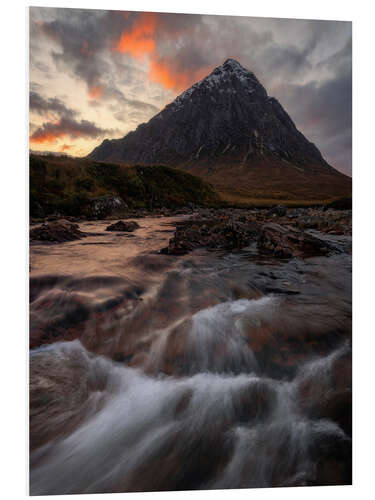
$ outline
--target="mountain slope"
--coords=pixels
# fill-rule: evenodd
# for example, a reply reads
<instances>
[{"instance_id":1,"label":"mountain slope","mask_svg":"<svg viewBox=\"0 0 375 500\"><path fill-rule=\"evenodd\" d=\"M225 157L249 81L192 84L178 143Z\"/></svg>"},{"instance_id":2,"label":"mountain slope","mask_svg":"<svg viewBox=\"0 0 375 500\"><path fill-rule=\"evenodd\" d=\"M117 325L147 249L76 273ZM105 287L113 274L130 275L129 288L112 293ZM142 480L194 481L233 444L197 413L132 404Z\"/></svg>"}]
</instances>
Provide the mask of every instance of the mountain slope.
<instances>
[{"instance_id":1,"label":"mountain slope","mask_svg":"<svg viewBox=\"0 0 375 500\"><path fill-rule=\"evenodd\" d=\"M140 166L128 167L123 165L97 162L85 159L30 155L30 216L35 217L43 217L57 212L66 215L80 216L86 213L89 206L93 199L105 196L120 196L131 209L142 208L152 209L164 207L173 208L185 206L191 203L206 206L215 206L219 201L218 197L213 188L201 179L186 172L163 166Z\"/></svg>"},{"instance_id":2,"label":"mountain slope","mask_svg":"<svg viewBox=\"0 0 375 500\"><path fill-rule=\"evenodd\" d=\"M210 181L227 196L260 198L321 199L350 194L351 180L331 167L324 159L316 146L306 139L277 100L268 96L266 91L254 75L235 60L229 58L224 64L218 67L208 76L184 92L147 123L141 125L121 139L106 140L88 156L93 159L101 161L119 161L131 164L161 164L186 169Z\"/></svg>"}]
</instances>

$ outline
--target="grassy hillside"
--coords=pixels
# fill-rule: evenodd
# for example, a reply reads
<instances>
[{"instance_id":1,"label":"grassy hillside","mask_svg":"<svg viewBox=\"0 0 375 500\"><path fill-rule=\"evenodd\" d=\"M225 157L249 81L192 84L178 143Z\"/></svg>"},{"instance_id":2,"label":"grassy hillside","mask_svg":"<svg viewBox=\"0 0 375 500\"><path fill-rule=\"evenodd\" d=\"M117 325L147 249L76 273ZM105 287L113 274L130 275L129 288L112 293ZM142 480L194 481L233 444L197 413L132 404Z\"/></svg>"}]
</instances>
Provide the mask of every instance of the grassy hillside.
<instances>
[{"instance_id":1,"label":"grassy hillside","mask_svg":"<svg viewBox=\"0 0 375 500\"><path fill-rule=\"evenodd\" d=\"M191 173L198 176L213 185L217 192L229 203L237 204L262 205L276 204L291 205L310 205L315 203L326 204L340 198L350 198L352 189L352 179L332 168L312 167L291 164L286 162L280 163L271 161L264 158L252 164L231 163L225 164L202 165L185 168Z\"/></svg>"},{"instance_id":2,"label":"grassy hillside","mask_svg":"<svg viewBox=\"0 0 375 500\"><path fill-rule=\"evenodd\" d=\"M63 157L30 155L30 216L35 217L51 214L57 212L67 215L83 215L91 200L100 196L109 195L121 196L130 208L146 208L151 209L164 207L174 208L186 205L190 203L209 206L214 206L219 202L219 198L214 189L209 184L195 176L185 172L164 166L136 166L130 167L119 164L102 163L86 159L67 158Z\"/></svg>"}]
</instances>

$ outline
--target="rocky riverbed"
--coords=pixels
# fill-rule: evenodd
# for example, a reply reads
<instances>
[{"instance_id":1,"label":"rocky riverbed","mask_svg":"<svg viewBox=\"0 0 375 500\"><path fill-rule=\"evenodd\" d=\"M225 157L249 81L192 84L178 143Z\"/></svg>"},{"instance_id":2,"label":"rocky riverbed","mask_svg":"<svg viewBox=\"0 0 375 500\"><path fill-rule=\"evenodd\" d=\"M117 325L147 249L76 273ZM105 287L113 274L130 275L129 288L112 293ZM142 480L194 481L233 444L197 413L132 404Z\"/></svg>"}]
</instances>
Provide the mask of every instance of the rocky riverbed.
<instances>
[{"instance_id":1,"label":"rocky riverbed","mask_svg":"<svg viewBox=\"0 0 375 500\"><path fill-rule=\"evenodd\" d=\"M213 210L188 207L179 214L140 217L130 212L114 230L105 230L119 220L51 220L32 224L30 254L30 485L32 494L85 493L215 488L347 484L351 483L351 211L317 208L227 209Z\"/></svg>"}]
</instances>

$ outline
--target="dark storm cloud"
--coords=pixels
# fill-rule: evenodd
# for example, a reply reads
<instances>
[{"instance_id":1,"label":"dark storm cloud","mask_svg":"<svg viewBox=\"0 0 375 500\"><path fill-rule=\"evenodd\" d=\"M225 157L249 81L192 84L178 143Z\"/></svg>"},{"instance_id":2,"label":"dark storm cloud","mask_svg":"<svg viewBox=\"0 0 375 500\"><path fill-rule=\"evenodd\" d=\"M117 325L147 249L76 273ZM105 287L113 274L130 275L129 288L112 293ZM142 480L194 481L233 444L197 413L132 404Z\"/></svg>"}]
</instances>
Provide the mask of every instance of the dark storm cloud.
<instances>
[{"instance_id":1,"label":"dark storm cloud","mask_svg":"<svg viewBox=\"0 0 375 500\"><path fill-rule=\"evenodd\" d=\"M118 130L108 129L104 129L99 127L93 123L86 120L77 121L71 118L63 117L56 123L49 122L45 123L40 127L34 131L30 138L30 141L35 143L52 142L59 138L66 137L73 139L84 137L85 138L97 138L106 135L112 135L119 132Z\"/></svg>"},{"instance_id":2,"label":"dark storm cloud","mask_svg":"<svg viewBox=\"0 0 375 500\"><path fill-rule=\"evenodd\" d=\"M124 14L114 11L103 11L72 9L54 9L57 19L36 23L40 33L46 36L56 43L60 51L52 50L52 57L58 68L63 69L69 68L73 75L87 83L88 87L97 85L101 80L102 75L110 70L110 65L103 57L102 53L110 44L114 37L119 37L122 31L129 23Z\"/></svg>"},{"instance_id":3,"label":"dark storm cloud","mask_svg":"<svg viewBox=\"0 0 375 500\"><path fill-rule=\"evenodd\" d=\"M73 118L79 114L78 112L72 109L67 107L60 99L56 98L52 98L46 99L42 97L39 93L35 91L30 91L29 103L30 111L34 112L42 116L47 116L51 114L55 114L61 117Z\"/></svg>"},{"instance_id":4,"label":"dark storm cloud","mask_svg":"<svg viewBox=\"0 0 375 500\"><path fill-rule=\"evenodd\" d=\"M278 97L298 126L310 140L317 144L328 161L346 174L351 175L352 137L352 84L351 61L351 42L347 42L342 49L319 65L325 66L333 72L333 76L323 81L315 80L302 85L286 85L279 88Z\"/></svg>"}]
</instances>

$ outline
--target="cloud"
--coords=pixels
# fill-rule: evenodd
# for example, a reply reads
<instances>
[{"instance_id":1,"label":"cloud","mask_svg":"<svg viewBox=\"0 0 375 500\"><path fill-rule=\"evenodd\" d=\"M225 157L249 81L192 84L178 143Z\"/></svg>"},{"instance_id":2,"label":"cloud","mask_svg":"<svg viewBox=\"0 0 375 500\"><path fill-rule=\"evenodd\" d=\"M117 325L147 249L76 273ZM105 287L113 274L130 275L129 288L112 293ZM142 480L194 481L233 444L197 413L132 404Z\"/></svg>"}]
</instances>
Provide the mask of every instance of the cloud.
<instances>
[{"instance_id":1,"label":"cloud","mask_svg":"<svg viewBox=\"0 0 375 500\"><path fill-rule=\"evenodd\" d=\"M72 118L78 115L79 113L72 109L67 107L60 99L56 98L51 98L47 99L43 97L36 91L30 91L29 103L30 111L43 116L50 116L51 114L55 114L61 117L62 116Z\"/></svg>"},{"instance_id":2,"label":"cloud","mask_svg":"<svg viewBox=\"0 0 375 500\"><path fill-rule=\"evenodd\" d=\"M329 78L321 81L317 80L311 81L303 85L294 84L279 86L278 97L293 118L297 125L319 148L328 161L345 173L350 175L352 159L352 83L351 60L351 40L341 49L319 65L328 67L333 75Z\"/></svg>"},{"instance_id":3,"label":"cloud","mask_svg":"<svg viewBox=\"0 0 375 500\"><path fill-rule=\"evenodd\" d=\"M66 117L64 117L55 123L49 122L45 123L35 131L33 133L30 137L30 142L35 144L48 143L53 143L62 138L68 138L73 139L82 138L95 138L102 137L107 135L112 136L118 132L118 130L108 129L104 129L99 127L93 123L86 120L77 121Z\"/></svg>"},{"instance_id":4,"label":"cloud","mask_svg":"<svg viewBox=\"0 0 375 500\"><path fill-rule=\"evenodd\" d=\"M114 42L113 50L123 53L130 53L133 57L140 58L155 51L155 42L154 38L158 17L156 13L141 13L134 23L130 30L124 29L118 42Z\"/></svg>"},{"instance_id":5,"label":"cloud","mask_svg":"<svg viewBox=\"0 0 375 500\"><path fill-rule=\"evenodd\" d=\"M103 87L103 75L110 73L111 67L104 53L112 43L113 37L119 37L125 26L130 23L122 13L114 11L104 11L73 9L47 9L55 13L52 20L41 21L37 20L37 13L43 9L33 8L33 29L41 36L47 37L50 41L54 43L54 47L51 51L51 56L58 70L63 71L67 70L76 78L86 83L89 93L95 93L95 89Z\"/></svg>"}]
</instances>

